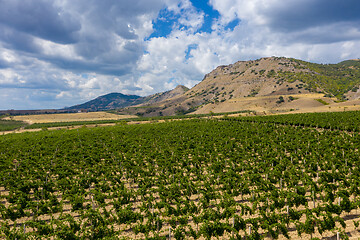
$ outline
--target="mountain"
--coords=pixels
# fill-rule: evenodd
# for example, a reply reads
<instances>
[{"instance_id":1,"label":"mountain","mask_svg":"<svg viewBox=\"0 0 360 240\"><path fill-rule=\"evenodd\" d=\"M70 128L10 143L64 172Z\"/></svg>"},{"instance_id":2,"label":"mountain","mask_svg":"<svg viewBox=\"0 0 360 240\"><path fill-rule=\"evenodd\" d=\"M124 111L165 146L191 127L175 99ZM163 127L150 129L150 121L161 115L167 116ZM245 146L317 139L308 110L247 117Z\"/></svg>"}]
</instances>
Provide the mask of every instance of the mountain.
<instances>
[{"instance_id":1,"label":"mountain","mask_svg":"<svg viewBox=\"0 0 360 240\"><path fill-rule=\"evenodd\" d=\"M157 93L146 97L142 97L135 95L126 95L119 93L112 93L104 95L92 100L85 103L73 106L65 109L72 110L80 110L95 111L112 110L141 104L142 106L145 105L155 104L165 100L182 94L189 90L188 88L182 85L178 85L175 89L160 93Z\"/></svg>"},{"instance_id":2,"label":"mountain","mask_svg":"<svg viewBox=\"0 0 360 240\"><path fill-rule=\"evenodd\" d=\"M183 94L189 90L190 89L182 85L178 85L177 87L171 90L164 92L154 94L147 97L143 98L143 102L142 105L149 105L164 101L171 98L178 96Z\"/></svg>"},{"instance_id":3,"label":"mountain","mask_svg":"<svg viewBox=\"0 0 360 240\"><path fill-rule=\"evenodd\" d=\"M111 93L101 96L97 97L97 98L87 102L67 108L67 109L74 110L81 110L96 111L107 110L126 107L130 105L134 105L137 100L141 99L141 97L136 95L127 95L119 93Z\"/></svg>"},{"instance_id":4,"label":"mountain","mask_svg":"<svg viewBox=\"0 0 360 240\"><path fill-rule=\"evenodd\" d=\"M261 112L277 112L295 111L303 109L313 109L323 107L343 101L355 100L360 97L359 87L360 83L360 65L358 60L350 60L335 64L318 64L290 58L280 57L270 57L247 61L240 61L233 64L218 67L206 75L202 81L191 89L175 96L161 101L143 103L133 107L129 107L119 110L120 113L137 114L141 116L150 116L216 112L228 112L250 110Z\"/></svg>"}]
</instances>

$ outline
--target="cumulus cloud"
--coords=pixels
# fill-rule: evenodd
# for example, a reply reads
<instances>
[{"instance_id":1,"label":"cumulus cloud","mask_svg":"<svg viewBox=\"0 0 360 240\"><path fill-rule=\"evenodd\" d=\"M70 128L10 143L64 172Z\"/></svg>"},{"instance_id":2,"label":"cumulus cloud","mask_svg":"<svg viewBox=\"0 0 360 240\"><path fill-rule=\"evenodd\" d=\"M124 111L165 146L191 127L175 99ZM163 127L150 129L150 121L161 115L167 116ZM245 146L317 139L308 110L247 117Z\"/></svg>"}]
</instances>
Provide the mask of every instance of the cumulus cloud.
<instances>
[{"instance_id":1,"label":"cumulus cloud","mask_svg":"<svg viewBox=\"0 0 360 240\"><path fill-rule=\"evenodd\" d=\"M359 39L360 21L360 16L358 13L360 10L360 2L355 0L344 1L330 0L306 0L302 1L296 0L283 1L277 0L256 0L252 1L238 0L233 1L229 0L210 0L210 4L221 13L221 21L225 24L236 18L240 19L248 26L259 28L259 30L265 30L269 29L272 34L276 34L289 43L296 41L311 43L338 42L349 40ZM285 40L282 35L287 35Z\"/></svg>"},{"instance_id":2,"label":"cumulus cloud","mask_svg":"<svg viewBox=\"0 0 360 240\"><path fill-rule=\"evenodd\" d=\"M59 103L43 105L62 107L66 98L73 98L73 103L93 97L97 94L103 94L111 90L128 91L121 86L126 86L133 90L138 88L126 82L136 67L136 63L144 52L143 41L152 31L152 20L156 18L159 11L166 3L162 0L149 0L129 1L121 0L93 1L81 0L77 1L63 0L48 1L42 0L0 0L0 88L5 89L33 89L41 89L50 93ZM95 73L96 77L92 78L85 78L81 77L83 73ZM28 99L34 99L39 92L33 91L33 94L28 95ZM39 101L46 98L37 98ZM19 98L26 101L27 98Z\"/></svg>"},{"instance_id":3,"label":"cumulus cloud","mask_svg":"<svg viewBox=\"0 0 360 240\"><path fill-rule=\"evenodd\" d=\"M145 0L133 2L123 0L119 1L111 0L101 2L80 0L75 2L66 0L50 1L29 0L25 1L15 0L1 0L0 17L0 39L2 45L7 48L22 52L28 56L48 62L66 70L79 71L93 70L106 74L127 74L134 65L143 52L142 39L152 31L151 21L156 17L157 13L162 7L164 3L160 0Z\"/></svg>"},{"instance_id":4,"label":"cumulus cloud","mask_svg":"<svg viewBox=\"0 0 360 240\"><path fill-rule=\"evenodd\" d=\"M0 23L13 29L30 35L35 36L55 42L68 44L69 43L73 43L77 41L77 34L81 27L81 25L77 19L72 15L55 6L52 1L36 0L28 0L24 1L16 0L1 0L0 3L1 6L0 11Z\"/></svg>"}]
</instances>

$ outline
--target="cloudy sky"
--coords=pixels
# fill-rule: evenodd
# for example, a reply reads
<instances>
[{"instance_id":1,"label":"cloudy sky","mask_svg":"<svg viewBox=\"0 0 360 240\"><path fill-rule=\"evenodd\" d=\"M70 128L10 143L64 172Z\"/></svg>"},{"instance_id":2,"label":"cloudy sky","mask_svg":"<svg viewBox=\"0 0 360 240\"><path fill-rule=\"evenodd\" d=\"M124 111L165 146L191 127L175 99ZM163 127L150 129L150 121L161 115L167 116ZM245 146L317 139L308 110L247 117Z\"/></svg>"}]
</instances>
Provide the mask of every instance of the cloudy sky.
<instances>
[{"instance_id":1,"label":"cloudy sky","mask_svg":"<svg viewBox=\"0 0 360 240\"><path fill-rule=\"evenodd\" d=\"M160 0L0 0L0 109L29 109L60 108L84 102L98 96L112 92L118 92L145 96L157 92L169 90L180 84L190 87L201 81L204 75L219 65L269 56L286 56L319 63L336 63L346 59L360 58L360 0Z\"/></svg>"}]
</instances>

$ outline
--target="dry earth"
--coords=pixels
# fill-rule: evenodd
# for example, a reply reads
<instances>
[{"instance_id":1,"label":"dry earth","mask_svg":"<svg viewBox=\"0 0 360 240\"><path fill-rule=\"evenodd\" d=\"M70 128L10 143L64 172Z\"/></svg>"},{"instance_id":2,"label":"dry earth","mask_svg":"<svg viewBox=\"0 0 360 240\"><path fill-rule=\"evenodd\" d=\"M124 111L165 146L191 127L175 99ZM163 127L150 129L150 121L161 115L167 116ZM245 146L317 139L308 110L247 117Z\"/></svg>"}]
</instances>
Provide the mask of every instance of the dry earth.
<instances>
[{"instance_id":1,"label":"dry earth","mask_svg":"<svg viewBox=\"0 0 360 240\"><path fill-rule=\"evenodd\" d=\"M346 225L345 232L348 236L350 240L360 239L360 229L355 227L354 221L359 221L360 214L359 210L353 210L348 213L345 212L340 215L345 221ZM121 237L125 237L125 239L145 239L145 237L142 233L136 234L134 233L131 226L127 224L115 225L115 230L122 230ZM80 221L79 212L71 212L71 207L69 200L65 200L59 191L55 193L59 201L64 200L63 210L63 212L68 213L74 217L76 221ZM303 233L301 237L298 235L295 224L291 223L288 227L290 239L311 239L310 235ZM317 232L311 236L313 237L326 240L337 240L337 230L332 231L326 231L321 235ZM252 204L249 200L252 196L248 194L246 194L233 198L237 202L252 208ZM164 225L159 233L162 236L168 236L168 230L170 226L168 217L161 216ZM139 190L137 183L121 178L125 183L126 188L135 192ZM134 211L139 213L142 200L139 194L133 203ZM199 199L201 199L201 194L195 194L190 197L190 199L195 205L199 206ZM111 199L105 199L106 207L107 211L114 211ZM24 217L17 221L17 227L21 228L21 227L27 220L31 220L31 217ZM94 209L95 208L99 207L91 200L90 193L85 199L85 205L91 203ZM188 224L195 230L200 228L202 224L198 227L194 222L192 217L190 215ZM313 202L311 199L311 193L307 191L306 196L308 200L309 209L313 209ZM226 233L220 238L211 237L212 240L219 239L231 239L231 233ZM259 217L258 211L257 213L251 215L247 214L240 216L244 219ZM0 196L6 196L10 193L2 187L0 187ZM45 214L40 216L39 219L47 221L51 219L50 215ZM271 237L265 234L264 230L259 229L259 233L266 239L272 239ZM299 207L293 207L294 211L305 210L304 206ZM155 194L154 202L159 202L160 198L158 194ZM220 204L221 199L212 200L212 203ZM159 209L152 209L153 213L158 213L162 215L159 211ZM286 239L281 233L278 239L283 240ZM322 204L321 200L317 199L315 205ZM57 219L61 214L57 213L52 216ZM299 222L303 222L307 219L304 215ZM34 229L26 227L26 232L30 232ZM9 203L5 201L0 202L8 207ZM240 230L240 235L246 235L244 230ZM237 206L237 213L240 214L241 208ZM202 235L198 240L206 240ZM341 228L340 224L336 222L336 227ZM247 224L246 233L249 233L248 225ZM218 185L214 189L218 189L222 186ZM227 223L231 224L231 219L229 219ZM175 208L175 203L170 205ZM92 185L89 190L95 188ZM287 213L284 209L281 213ZM276 184L277 189L281 187ZM10 221L11 225L16 223ZM154 236L151 232L149 236ZM104 210L100 209L98 210L101 212ZM226 222L224 219L220 222ZM186 226L185 229L189 230ZM313 179L316 181L319 179ZM335 200L334 204L337 204Z\"/></svg>"},{"instance_id":2,"label":"dry earth","mask_svg":"<svg viewBox=\"0 0 360 240\"><path fill-rule=\"evenodd\" d=\"M323 97L323 94L312 94L276 95L267 96L234 98L225 102L209 104L195 112L192 114L200 114L207 113L211 111L215 113L226 112L231 112L247 110L255 111L258 114L273 114L294 113L317 112L325 112L348 111L360 110L360 99L352 100L344 102L336 103L335 99ZM278 104L279 96L283 96L285 102ZM328 104L327 106L316 99L320 99ZM290 95L294 100L289 99Z\"/></svg>"},{"instance_id":3,"label":"dry earth","mask_svg":"<svg viewBox=\"0 0 360 240\"><path fill-rule=\"evenodd\" d=\"M90 112L86 113L75 113L53 114L30 115L15 116L11 119L16 120L28 122L29 124L38 123L43 123L62 122L85 121L109 120L114 120L130 118L135 118L138 116L132 115L120 115L104 112ZM9 119L11 118L6 118Z\"/></svg>"}]
</instances>

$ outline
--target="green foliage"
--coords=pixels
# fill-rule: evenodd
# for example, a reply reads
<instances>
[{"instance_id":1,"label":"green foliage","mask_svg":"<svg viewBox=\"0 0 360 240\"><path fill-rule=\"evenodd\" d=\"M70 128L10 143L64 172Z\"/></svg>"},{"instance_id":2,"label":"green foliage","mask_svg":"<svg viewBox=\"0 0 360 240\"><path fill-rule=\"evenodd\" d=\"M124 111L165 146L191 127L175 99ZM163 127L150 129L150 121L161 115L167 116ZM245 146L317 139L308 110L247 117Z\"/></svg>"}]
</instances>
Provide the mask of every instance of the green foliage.
<instances>
[{"instance_id":1,"label":"green foliage","mask_svg":"<svg viewBox=\"0 0 360 240\"><path fill-rule=\"evenodd\" d=\"M283 124L298 126L307 127L318 127L326 129L333 129L353 131L360 132L360 126L359 124L360 120L360 111L348 111L344 112L335 112L313 113L289 114L278 115L258 116L252 116L236 118L230 118L233 120L248 122L278 123Z\"/></svg>"},{"instance_id":2,"label":"green foliage","mask_svg":"<svg viewBox=\"0 0 360 240\"><path fill-rule=\"evenodd\" d=\"M360 65L358 61L354 61L344 62L337 64L317 64L294 59L291 59L295 67L299 69L310 69L310 72L293 72L287 71L277 72L277 78L291 82L298 80L305 83L305 89L316 93L318 88L324 89L328 93L342 100L344 99L344 94L351 90L356 91L360 84Z\"/></svg>"},{"instance_id":3,"label":"green foliage","mask_svg":"<svg viewBox=\"0 0 360 240\"><path fill-rule=\"evenodd\" d=\"M350 90L353 92L357 92L359 88L360 87L356 86Z\"/></svg>"},{"instance_id":4,"label":"green foliage","mask_svg":"<svg viewBox=\"0 0 360 240\"><path fill-rule=\"evenodd\" d=\"M256 96L259 92L259 89L252 89L250 93L247 97L252 97Z\"/></svg>"},{"instance_id":5,"label":"green foliage","mask_svg":"<svg viewBox=\"0 0 360 240\"><path fill-rule=\"evenodd\" d=\"M285 102L284 97L282 96L280 96L278 100L276 102L277 104L281 104L281 103Z\"/></svg>"},{"instance_id":6,"label":"green foliage","mask_svg":"<svg viewBox=\"0 0 360 240\"><path fill-rule=\"evenodd\" d=\"M328 105L330 104L322 99L315 99L315 100L324 105Z\"/></svg>"},{"instance_id":7,"label":"green foliage","mask_svg":"<svg viewBox=\"0 0 360 240\"><path fill-rule=\"evenodd\" d=\"M353 221L355 229L358 229L359 225L359 221L354 221L356 220Z\"/></svg>"},{"instance_id":8,"label":"green foliage","mask_svg":"<svg viewBox=\"0 0 360 240\"><path fill-rule=\"evenodd\" d=\"M267 77L270 78L276 76L276 72L272 69L267 73Z\"/></svg>"},{"instance_id":9,"label":"green foliage","mask_svg":"<svg viewBox=\"0 0 360 240\"><path fill-rule=\"evenodd\" d=\"M9 120L5 120L0 118L0 131L9 131L14 130L19 128L24 127L28 125L27 123L21 121Z\"/></svg>"}]
</instances>

